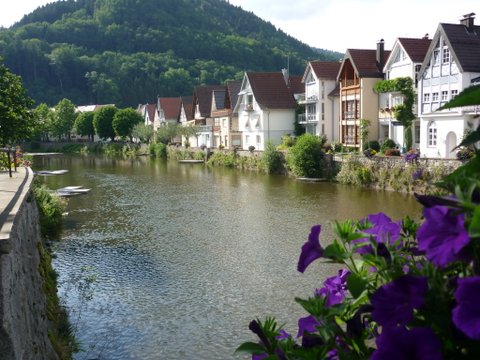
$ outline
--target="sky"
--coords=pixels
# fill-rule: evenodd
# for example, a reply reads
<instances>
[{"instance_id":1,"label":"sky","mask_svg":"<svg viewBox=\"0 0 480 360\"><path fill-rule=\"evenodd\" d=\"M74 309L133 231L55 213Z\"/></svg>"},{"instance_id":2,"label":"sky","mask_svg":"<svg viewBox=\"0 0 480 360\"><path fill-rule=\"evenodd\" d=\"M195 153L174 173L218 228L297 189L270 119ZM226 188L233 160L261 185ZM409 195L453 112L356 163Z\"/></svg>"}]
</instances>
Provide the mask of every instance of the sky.
<instances>
[{"instance_id":1,"label":"sky","mask_svg":"<svg viewBox=\"0 0 480 360\"><path fill-rule=\"evenodd\" d=\"M401 37L421 38L428 33L431 39L434 35L439 23L458 23L464 14L473 12L477 14L476 24L480 24L480 2L476 0L404 0L397 2L389 0L227 0L233 5L239 6L246 10L271 23L291 36L311 46L344 53L347 48L368 49L374 49L379 40L384 39L386 49L392 48L396 38ZM54 1L52 0L23 0L7 1L3 0L0 6L0 26L8 27L38 7Z\"/></svg>"}]
</instances>

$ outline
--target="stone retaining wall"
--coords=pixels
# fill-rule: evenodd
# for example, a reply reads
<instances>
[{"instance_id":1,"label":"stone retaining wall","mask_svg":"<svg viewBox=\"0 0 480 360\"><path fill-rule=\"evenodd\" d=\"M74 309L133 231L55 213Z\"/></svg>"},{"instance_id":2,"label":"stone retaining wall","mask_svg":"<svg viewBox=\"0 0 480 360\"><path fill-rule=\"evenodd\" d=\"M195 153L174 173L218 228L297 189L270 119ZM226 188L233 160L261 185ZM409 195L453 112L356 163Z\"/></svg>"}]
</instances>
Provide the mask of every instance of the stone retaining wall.
<instances>
[{"instance_id":1,"label":"stone retaining wall","mask_svg":"<svg viewBox=\"0 0 480 360\"><path fill-rule=\"evenodd\" d=\"M37 245L41 241L39 223L39 213L30 187L33 176L31 169L24 169L25 177L22 181L18 181L19 185L15 194L7 204L2 204L6 210L2 213L3 217L0 239L0 358L7 360L25 359L54 360L58 358L48 337L48 331L50 326L46 310L46 299L43 290L43 279L39 272L40 258Z\"/></svg>"}]
</instances>

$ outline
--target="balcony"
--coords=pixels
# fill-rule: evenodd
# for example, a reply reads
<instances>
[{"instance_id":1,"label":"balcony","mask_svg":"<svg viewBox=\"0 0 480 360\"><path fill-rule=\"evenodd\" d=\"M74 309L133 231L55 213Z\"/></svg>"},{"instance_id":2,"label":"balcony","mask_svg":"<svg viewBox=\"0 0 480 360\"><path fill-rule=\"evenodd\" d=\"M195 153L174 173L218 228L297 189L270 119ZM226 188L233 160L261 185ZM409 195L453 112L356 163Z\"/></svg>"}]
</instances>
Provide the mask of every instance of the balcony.
<instances>
[{"instance_id":1,"label":"balcony","mask_svg":"<svg viewBox=\"0 0 480 360\"><path fill-rule=\"evenodd\" d=\"M298 117L298 122L301 124L305 124L318 123L318 121L316 115L317 114L299 114Z\"/></svg>"},{"instance_id":2,"label":"balcony","mask_svg":"<svg viewBox=\"0 0 480 360\"><path fill-rule=\"evenodd\" d=\"M305 96L307 97L303 96L303 99L299 99L298 103L300 104L304 104L317 103L319 98L318 99L318 95L314 94L309 94L311 95Z\"/></svg>"},{"instance_id":3,"label":"balcony","mask_svg":"<svg viewBox=\"0 0 480 360\"><path fill-rule=\"evenodd\" d=\"M202 133L212 133L213 127L214 126L208 125L202 125L198 126L199 128L199 132Z\"/></svg>"}]
</instances>

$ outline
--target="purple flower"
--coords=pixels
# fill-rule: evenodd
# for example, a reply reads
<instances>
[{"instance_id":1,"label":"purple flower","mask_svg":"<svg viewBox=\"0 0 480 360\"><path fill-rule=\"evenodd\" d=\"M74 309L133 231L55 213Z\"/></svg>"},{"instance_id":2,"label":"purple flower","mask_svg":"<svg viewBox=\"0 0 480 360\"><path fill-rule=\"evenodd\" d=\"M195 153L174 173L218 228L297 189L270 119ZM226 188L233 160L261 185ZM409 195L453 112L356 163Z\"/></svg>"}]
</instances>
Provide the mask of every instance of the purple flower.
<instances>
[{"instance_id":1,"label":"purple flower","mask_svg":"<svg viewBox=\"0 0 480 360\"><path fill-rule=\"evenodd\" d=\"M384 328L381 335L376 339L377 348L371 356L371 360L410 360L414 359L429 360L439 360L443 359L441 350L442 346L441 343L431 329L427 328L414 328L409 331L402 327Z\"/></svg>"},{"instance_id":2,"label":"purple flower","mask_svg":"<svg viewBox=\"0 0 480 360\"><path fill-rule=\"evenodd\" d=\"M299 272L303 273L309 265L311 263L318 258L322 257L323 253L323 249L319 242L319 237L321 229L321 225L314 225L311 229L308 240L302 247L301 254L299 259L297 268Z\"/></svg>"},{"instance_id":3,"label":"purple flower","mask_svg":"<svg viewBox=\"0 0 480 360\"><path fill-rule=\"evenodd\" d=\"M280 334L276 336L277 341L278 340L282 340L290 338L290 334L288 334L285 330L281 329L280 329L279 333Z\"/></svg>"},{"instance_id":4,"label":"purple flower","mask_svg":"<svg viewBox=\"0 0 480 360\"><path fill-rule=\"evenodd\" d=\"M413 174L412 173L412 178L414 181L420 179L423 175L423 169L419 168L420 169L415 170Z\"/></svg>"},{"instance_id":5,"label":"purple flower","mask_svg":"<svg viewBox=\"0 0 480 360\"><path fill-rule=\"evenodd\" d=\"M341 269L336 276L331 277L327 278L324 282L324 287L316 290L316 295L321 296L326 298L326 306L329 307L343 302L347 289L347 279L350 274L349 270Z\"/></svg>"},{"instance_id":6,"label":"purple flower","mask_svg":"<svg viewBox=\"0 0 480 360\"><path fill-rule=\"evenodd\" d=\"M299 328L297 336L298 337L304 336L305 331L306 332L310 333L314 333L317 331L317 327L321 325L320 322L313 316L311 315L306 317L298 319L298 326Z\"/></svg>"},{"instance_id":7,"label":"purple flower","mask_svg":"<svg viewBox=\"0 0 480 360\"><path fill-rule=\"evenodd\" d=\"M407 162L413 162L417 160L419 156L420 155L416 152L410 151L404 155L404 160Z\"/></svg>"},{"instance_id":8,"label":"purple flower","mask_svg":"<svg viewBox=\"0 0 480 360\"><path fill-rule=\"evenodd\" d=\"M262 360L268 357L269 355L265 353L261 354L252 354L252 360Z\"/></svg>"},{"instance_id":9,"label":"purple flower","mask_svg":"<svg viewBox=\"0 0 480 360\"><path fill-rule=\"evenodd\" d=\"M464 225L464 214L456 214L452 209L444 206L435 206L428 208L424 208L423 212L425 220L417 231L419 250L425 251L427 259L437 266L444 267L450 263L459 260L464 260L467 256L463 250L470 243L470 239Z\"/></svg>"},{"instance_id":10,"label":"purple flower","mask_svg":"<svg viewBox=\"0 0 480 360\"><path fill-rule=\"evenodd\" d=\"M457 288L454 294L457 304L457 305L452 312L452 318L453 322L464 334L473 339L480 340L480 308L478 304L480 303L480 278L478 275L477 277L463 278L458 279Z\"/></svg>"},{"instance_id":11,"label":"purple flower","mask_svg":"<svg viewBox=\"0 0 480 360\"><path fill-rule=\"evenodd\" d=\"M372 312L372 319L384 327L393 326L398 324L407 325L413 318L413 310L419 308L424 304L426 295L428 291L428 282L426 277L418 277L410 275L404 275L387 284L382 286L372 295L371 302L374 308Z\"/></svg>"},{"instance_id":12,"label":"purple flower","mask_svg":"<svg viewBox=\"0 0 480 360\"><path fill-rule=\"evenodd\" d=\"M400 222L394 222L387 216L381 212L377 214L372 214L367 217L363 222L367 221L372 224L372 227L361 231L364 233L370 234L377 243L387 243L391 245L399 238L401 229ZM356 249L356 253L357 252L361 254L369 253L373 253L371 245L367 244ZM353 241L353 243L364 243L370 240L367 238L362 238Z\"/></svg>"}]
</instances>

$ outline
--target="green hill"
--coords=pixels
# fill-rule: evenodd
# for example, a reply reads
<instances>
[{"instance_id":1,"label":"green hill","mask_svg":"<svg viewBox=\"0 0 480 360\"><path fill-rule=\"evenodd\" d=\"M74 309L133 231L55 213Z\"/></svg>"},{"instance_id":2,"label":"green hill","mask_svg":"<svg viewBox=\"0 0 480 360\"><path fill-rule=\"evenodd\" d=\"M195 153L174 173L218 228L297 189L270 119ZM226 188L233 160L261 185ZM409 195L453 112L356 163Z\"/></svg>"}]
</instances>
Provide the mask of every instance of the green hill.
<instances>
[{"instance_id":1,"label":"green hill","mask_svg":"<svg viewBox=\"0 0 480 360\"><path fill-rule=\"evenodd\" d=\"M15 73L22 76L28 93L37 103L44 102L53 105L63 98L68 98L77 104L98 103L114 103L120 106L131 106L154 101L157 95L164 96L191 95L194 85L222 83L226 80L240 78L244 71L280 71L289 61L291 74L302 74L308 60L337 60L342 55L329 51L316 51L254 15L222 0L64 0L40 7L8 29L0 29L0 54L6 65Z\"/></svg>"}]
</instances>

